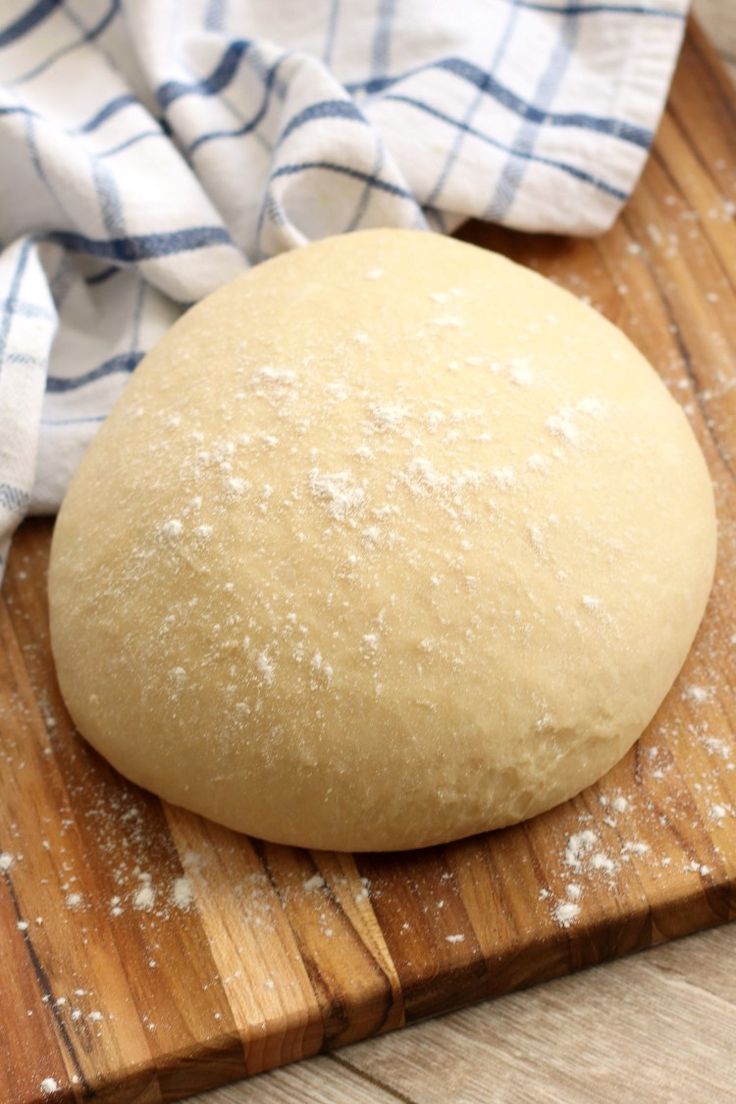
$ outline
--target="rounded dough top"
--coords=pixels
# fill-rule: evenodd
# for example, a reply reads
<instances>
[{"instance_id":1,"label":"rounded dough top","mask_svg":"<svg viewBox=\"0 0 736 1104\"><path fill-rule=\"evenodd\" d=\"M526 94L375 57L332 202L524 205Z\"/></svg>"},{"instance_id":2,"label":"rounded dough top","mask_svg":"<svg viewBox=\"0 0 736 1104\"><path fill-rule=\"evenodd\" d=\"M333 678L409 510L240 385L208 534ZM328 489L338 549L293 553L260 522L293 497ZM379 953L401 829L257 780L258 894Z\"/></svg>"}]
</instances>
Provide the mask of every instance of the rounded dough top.
<instances>
[{"instance_id":1,"label":"rounded dough top","mask_svg":"<svg viewBox=\"0 0 736 1104\"><path fill-rule=\"evenodd\" d=\"M186 313L143 361L79 467L56 524L50 576L52 642L62 691L79 731L125 775L168 799L237 829L278 842L334 849L397 849L445 841L529 817L575 794L615 763L649 723L685 658L704 609L714 569L715 529L712 489L703 458L683 414L646 361L614 326L557 286L501 257L449 238L387 229L332 238L271 260L222 288Z\"/></svg>"}]
</instances>

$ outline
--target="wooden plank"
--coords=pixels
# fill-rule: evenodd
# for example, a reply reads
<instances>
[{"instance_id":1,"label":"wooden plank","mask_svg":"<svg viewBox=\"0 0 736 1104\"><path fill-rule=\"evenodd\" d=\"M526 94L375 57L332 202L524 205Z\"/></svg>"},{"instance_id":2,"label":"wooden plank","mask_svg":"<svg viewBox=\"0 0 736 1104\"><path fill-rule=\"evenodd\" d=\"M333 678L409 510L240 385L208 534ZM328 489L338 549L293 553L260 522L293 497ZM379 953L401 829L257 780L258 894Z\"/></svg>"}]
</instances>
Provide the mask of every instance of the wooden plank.
<instances>
[{"instance_id":1,"label":"wooden plank","mask_svg":"<svg viewBox=\"0 0 736 1104\"><path fill-rule=\"evenodd\" d=\"M309 1063L277 1070L271 1074L256 1078L243 1085L216 1090L211 1099L219 1104L235 1104L247 1098L249 1104L347 1104L395 1104L396 1100L405 1101L407 1097L390 1089L382 1087L372 1075L353 1070L329 1056L316 1059ZM210 1098L208 1093L202 1100Z\"/></svg>"},{"instance_id":2,"label":"wooden plank","mask_svg":"<svg viewBox=\"0 0 736 1104\"><path fill-rule=\"evenodd\" d=\"M586 295L633 336L684 405L712 468L721 523L719 569L709 612L681 678L642 741L605 779L572 802L513 829L415 854L338 856L259 844L164 804L124 781L75 735L54 682L46 622L45 575L50 527L46 521L27 523L16 538L0 606L0 760L2 764L0 934L3 995L0 1023L9 1046L0 1057L0 1088L16 1104L44 1100L43 1085L57 1084L60 1102L92 1093L115 1102L168 1100L489 996L499 994L730 919L736 911L736 701L732 686L736 604L736 387L732 386L736 330L736 231L731 204L736 200L736 142L731 95L701 35L691 32L652 160L632 202L612 232L596 242L525 236L473 224L463 236L507 253Z\"/></svg>"},{"instance_id":3,"label":"wooden plank","mask_svg":"<svg viewBox=\"0 0 736 1104\"><path fill-rule=\"evenodd\" d=\"M736 84L736 9L731 0L694 0L692 9L718 52L721 62Z\"/></svg>"},{"instance_id":4,"label":"wooden plank","mask_svg":"<svg viewBox=\"0 0 736 1104\"><path fill-rule=\"evenodd\" d=\"M736 988L731 970L725 968L736 952L736 924L583 973L423 1024L407 1031L340 1051L345 1097L353 1104L369 1104L380 1091L396 1093L395 1099L422 1104L489 1104L525 1104L540 1100L550 1104L618 1104L637 1101L730 1103L736 1101L736 1061L732 1044L736 1015ZM281 1086L278 1075L269 1075L245 1086L209 1094L191 1104L265 1104ZM308 1075L305 1087L330 1074L331 1055L296 1068ZM361 1086L346 1078L355 1071L367 1078ZM300 1099L297 1081L293 1099Z\"/></svg>"}]
</instances>

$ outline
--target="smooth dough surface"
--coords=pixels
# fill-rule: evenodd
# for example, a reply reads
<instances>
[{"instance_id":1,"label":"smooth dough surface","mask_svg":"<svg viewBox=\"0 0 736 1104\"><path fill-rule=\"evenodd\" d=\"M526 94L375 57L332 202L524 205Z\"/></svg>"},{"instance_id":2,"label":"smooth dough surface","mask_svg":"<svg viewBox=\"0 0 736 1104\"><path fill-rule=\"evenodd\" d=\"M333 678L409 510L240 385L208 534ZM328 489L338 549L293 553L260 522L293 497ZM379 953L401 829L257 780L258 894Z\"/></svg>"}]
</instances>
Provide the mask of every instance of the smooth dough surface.
<instances>
[{"instance_id":1,"label":"smooth dough surface","mask_svg":"<svg viewBox=\"0 0 736 1104\"><path fill-rule=\"evenodd\" d=\"M193 307L145 358L82 462L57 520L50 574L52 641L62 693L81 733L124 774L162 797L257 837L310 847L352 850L397 849L445 841L528 818L577 793L612 767L644 730L676 677L703 614L715 564L715 518L709 472L685 417L647 362L614 326L557 286L499 256L441 236L385 229L332 238L266 262Z\"/></svg>"}]
</instances>

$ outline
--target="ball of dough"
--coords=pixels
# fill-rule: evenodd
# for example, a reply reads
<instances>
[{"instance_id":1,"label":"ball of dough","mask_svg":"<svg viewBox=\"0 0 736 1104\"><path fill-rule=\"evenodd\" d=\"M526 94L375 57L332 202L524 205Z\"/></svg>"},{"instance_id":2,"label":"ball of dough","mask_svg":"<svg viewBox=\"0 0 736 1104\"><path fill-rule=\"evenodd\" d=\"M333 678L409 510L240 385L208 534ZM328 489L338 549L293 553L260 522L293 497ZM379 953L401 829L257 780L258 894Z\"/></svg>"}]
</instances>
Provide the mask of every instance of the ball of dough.
<instances>
[{"instance_id":1,"label":"ball of dough","mask_svg":"<svg viewBox=\"0 0 736 1104\"><path fill-rule=\"evenodd\" d=\"M79 730L121 773L170 801L260 838L316 848L367 850L425 846L512 823L546 810L600 778L638 738L674 681L703 614L715 564L715 518L709 473L686 419L650 366L616 328L565 291L502 257L434 234L381 229L332 238L269 261L214 293L183 316L141 364L81 464L57 520L50 573L52 643L62 692Z\"/></svg>"}]
</instances>

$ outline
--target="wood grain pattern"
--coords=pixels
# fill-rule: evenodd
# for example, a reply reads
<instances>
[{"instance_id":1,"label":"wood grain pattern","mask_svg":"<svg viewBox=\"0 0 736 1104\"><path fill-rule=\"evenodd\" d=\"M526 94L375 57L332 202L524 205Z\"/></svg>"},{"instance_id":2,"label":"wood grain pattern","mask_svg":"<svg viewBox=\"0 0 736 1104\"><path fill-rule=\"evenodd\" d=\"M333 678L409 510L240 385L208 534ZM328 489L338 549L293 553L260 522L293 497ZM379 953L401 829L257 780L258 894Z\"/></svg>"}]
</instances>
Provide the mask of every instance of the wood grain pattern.
<instances>
[{"instance_id":1,"label":"wood grain pattern","mask_svg":"<svg viewBox=\"0 0 736 1104\"><path fill-rule=\"evenodd\" d=\"M736 1060L732 1045L736 1013L736 983L728 966L736 952L736 925L730 925L529 990L508 996L252 1079L199 1096L192 1104L278 1104L295 1101L305 1104L385 1104L399 1100L406 1104L526 1104L638 1104L644 1100L662 1104L733 1104L736 1099Z\"/></svg>"},{"instance_id":2,"label":"wood grain pattern","mask_svg":"<svg viewBox=\"0 0 736 1104\"><path fill-rule=\"evenodd\" d=\"M416 854L356 857L304 852L248 840L162 803L121 780L73 731L53 678L46 625L45 580L50 524L31 522L18 533L0 604L0 762L2 766L0 928L0 1023L6 1044L0 1055L0 1099L25 1104L43 1099L44 1078L59 1085L53 1099L70 1100L92 1094L115 1102L168 1100L572 970L731 919L736 912L736 702L732 687L736 586L736 388L732 387L736 342L735 113L733 95L701 35L691 31L653 157L632 203L607 237L592 243L518 235L473 225L463 235L520 259L586 295L629 332L686 406L715 478L721 527L719 571L708 615L682 676L641 743L606 779L563 807L516 828ZM575 852L581 830L596 837Z\"/></svg>"}]
</instances>

